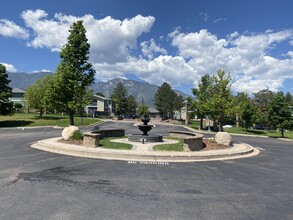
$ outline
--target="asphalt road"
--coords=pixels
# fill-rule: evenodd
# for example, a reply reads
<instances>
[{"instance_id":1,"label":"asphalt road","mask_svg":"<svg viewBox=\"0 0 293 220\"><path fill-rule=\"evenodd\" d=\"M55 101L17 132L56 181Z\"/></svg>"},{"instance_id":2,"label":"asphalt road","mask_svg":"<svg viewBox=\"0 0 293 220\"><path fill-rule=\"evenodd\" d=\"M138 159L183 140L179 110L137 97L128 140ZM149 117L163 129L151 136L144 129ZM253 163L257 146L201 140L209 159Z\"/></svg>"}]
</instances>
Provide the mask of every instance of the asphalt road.
<instances>
[{"instance_id":1,"label":"asphalt road","mask_svg":"<svg viewBox=\"0 0 293 220\"><path fill-rule=\"evenodd\" d=\"M37 140L51 137L60 136L62 130L50 128L20 129L12 128L10 129L0 129L0 219L31 219L166 219L289 219L293 219L293 171L292 166L293 142L287 142L268 138L234 137L235 142L242 141L260 148L261 152L257 157L227 161L200 162L194 163L177 163L153 164L134 162L98 160L72 157L45 152L30 148L31 143ZM163 134L175 127L158 126L153 131ZM119 125L127 129L126 133L136 132L131 124L124 123ZM105 129L118 126L111 123L104 123Z\"/></svg>"}]
</instances>

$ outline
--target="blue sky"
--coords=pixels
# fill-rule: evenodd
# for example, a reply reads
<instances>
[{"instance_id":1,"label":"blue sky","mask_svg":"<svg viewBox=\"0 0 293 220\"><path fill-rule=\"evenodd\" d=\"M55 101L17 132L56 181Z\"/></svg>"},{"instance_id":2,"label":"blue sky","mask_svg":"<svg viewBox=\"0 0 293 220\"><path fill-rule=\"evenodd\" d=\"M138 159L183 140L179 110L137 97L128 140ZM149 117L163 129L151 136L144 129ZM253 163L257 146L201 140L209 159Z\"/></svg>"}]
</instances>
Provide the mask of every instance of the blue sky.
<instances>
[{"instance_id":1,"label":"blue sky","mask_svg":"<svg viewBox=\"0 0 293 220\"><path fill-rule=\"evenodd\" d=\"M223 68L232 75L232 91L252 93L266 88L276 91L280 90L293 93L293 0L250 0L246 1L228 0L219 1L213 0L106 0L61 0L57 1L47 0L10 0L1 2L0 15L0 63L4 64L8 71L32 73L36 71L50 71L54 72L59 62L59 50L66 42L68 34L68 29L73 22L82 19L87 30L87 36L91 45L90 61L94 64L96 71L96 81L104 81L118 77L136 79L159 85L166 81L176 88L189 94L203 74L215 74L217 69Z\"/></svg>"}]
</instances>

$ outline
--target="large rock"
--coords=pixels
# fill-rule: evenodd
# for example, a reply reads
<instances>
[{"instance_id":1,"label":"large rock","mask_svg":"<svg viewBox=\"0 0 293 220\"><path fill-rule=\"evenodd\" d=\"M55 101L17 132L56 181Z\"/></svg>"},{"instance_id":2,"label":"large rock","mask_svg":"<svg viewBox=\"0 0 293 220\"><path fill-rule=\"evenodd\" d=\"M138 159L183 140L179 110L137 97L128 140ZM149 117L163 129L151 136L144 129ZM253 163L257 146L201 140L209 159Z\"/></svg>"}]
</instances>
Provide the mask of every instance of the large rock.
<instances>
[{"instance_id":1,"label":"large rock","mask_svg":"<svg viewBox=\"0 0 293 220\"><path fill-rule=\"evenodd\" d=\"M215 139L216 143L222 144L228 146L232 146L233 143L231 135L226 132L219 132L215 135Z\"/></svg>"},{"instance_id":2,"label":"large rock","mask_svg":"<svg viewBox=\"0 0 293 220\"><path fill-rule=\"evenodd\" d=\"M64 128L62 132L62 136L64 140L68 140L72 137L74 132L79 130L79 128L75 126L70 126L65 128Z\"/></svg>"}]
</instances>

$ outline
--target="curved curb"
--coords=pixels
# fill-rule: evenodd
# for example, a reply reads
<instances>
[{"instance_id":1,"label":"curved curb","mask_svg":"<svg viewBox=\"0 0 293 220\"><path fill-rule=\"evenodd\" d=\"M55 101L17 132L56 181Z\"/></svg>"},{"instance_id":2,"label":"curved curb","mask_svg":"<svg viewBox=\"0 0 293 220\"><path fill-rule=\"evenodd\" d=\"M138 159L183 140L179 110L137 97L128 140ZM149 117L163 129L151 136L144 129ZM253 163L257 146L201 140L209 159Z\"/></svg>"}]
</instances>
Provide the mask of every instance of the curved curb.
<instances>
[{"instance_id":1,"label":"curved curb","mask_svg":"<svg viewBox=\"0 0 293 220\"><path fill-rule=\"evenodd\" d=\"M159 152L155 151L139 152L127 150L119 150L100 148L88 148L83 146L68 144L64 144L57 141L61 138L52 138L48 139L42 140L30 146L37 149L55 153L73 156L90 158L99 159L116 160L131 161L141 161L164 162L191 162L202 161L225 160L236 159L249 157L257 155L259 152L259 150L247 144L242 143L240 144L236 144L232 147L228 149L222 150L217 150L194 152L166 152L161 151Z\"/></svg>"}]
</instances>

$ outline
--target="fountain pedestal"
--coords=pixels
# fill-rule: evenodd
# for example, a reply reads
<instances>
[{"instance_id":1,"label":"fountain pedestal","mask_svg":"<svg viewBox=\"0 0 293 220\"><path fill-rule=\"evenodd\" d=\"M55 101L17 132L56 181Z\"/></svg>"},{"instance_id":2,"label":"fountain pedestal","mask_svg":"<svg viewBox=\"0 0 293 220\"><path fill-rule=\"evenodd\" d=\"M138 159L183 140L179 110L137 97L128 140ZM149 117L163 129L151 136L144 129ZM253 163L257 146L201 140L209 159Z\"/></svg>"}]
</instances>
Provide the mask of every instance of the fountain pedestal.
<instances>
[{"instance_id":1,"label":"fountain pedestal","mask_svg":"<svg viewBox=\"0 0 293 220\"><path fill-rule=\"evenodd\" d=\"M146 116L145 115L142 119L143 124L138 125L139 130L143 132L143 134L132 134L128 135L128 141L140 142L144 143L145 142L162 142L163 140L163 139L162 135L147 134L151 129L152 131L153 125L149 125L148 122L151 120Z\"/></svg>"}]
</instances>

